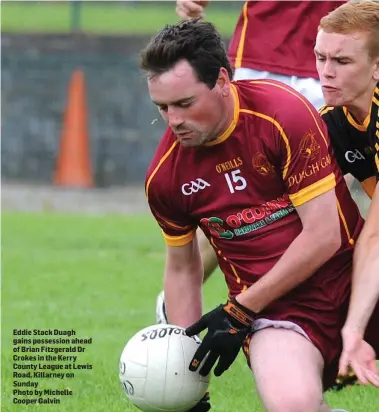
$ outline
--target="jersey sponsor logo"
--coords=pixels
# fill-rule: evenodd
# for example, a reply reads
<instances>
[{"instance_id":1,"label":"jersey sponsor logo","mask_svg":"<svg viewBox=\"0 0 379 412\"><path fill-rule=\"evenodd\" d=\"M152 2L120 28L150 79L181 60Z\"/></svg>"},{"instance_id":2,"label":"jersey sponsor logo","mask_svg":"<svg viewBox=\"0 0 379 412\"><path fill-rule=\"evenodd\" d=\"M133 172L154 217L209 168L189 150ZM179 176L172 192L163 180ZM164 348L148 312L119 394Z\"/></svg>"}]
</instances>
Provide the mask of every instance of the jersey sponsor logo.
<instances>
[{"instance_id":1,"label":"jersey sponsor logo","mask_svg":"<svg viewBox=\"0 0 379 412\"><path fill-rule=\"evenodd\" d=\"M181 188L183 194L187 196L196 193L200 190L202 190L210 186L210 184L204 180L198 177L195 181L191 181L188 183L183 184Z\"/></svg>"},{"instance_id":2,"label":"jersey sponsor logo","mask_svg":"<svg viewBox=\"0 0 379 412\"><path fill-rule=\"evenodd\" d=\"M366 159L362 153L357 149L349 151L347 151L345 153L345 158L349 163L353 163L358 160L364 160Z\"/></svg>"},{"instance_id":3,"label":"jersey sponsor logo","mask_svg":"<svg viewBox=\"0 0 379 412\"><path fill-rule=\"evenodd\" d=\"M275 175L275 169L273 165L269 163L268 159L267 158L264 153L258 152L253 156L252 163L252 165L255 170L262 175L265 176L271 175L271 176Z\"/></svg>"},{"instance_id":4,"label":"jersey sponsor logo","mask_svg":"<svg viewBox=\"0 0 379 412\"><path fill-rule=\"evenodd\" d=\"M213 217L209 218L205 218L201 219L201 224L205 225L208 229L211 235L217 238L231 239L234 236L232 232L223 228L223 220L217 217Z\"/></svg>"},{"instance_id":5,"label":"jersey sponsor logo","mask_svg":"<svg viewBox=\"0 0 379 412\"><path fill-rule=\"evenodd\" d=\"M315 158L316 156L320 151L320 145L315 138L315 134L311 131L309 131L309 132L305 134L300 143L300 153L304 158L311 159Z\"/></svg>"},{"instance_id":6,"label":"jersey sponsor logo","mask_svg":"<svg viewBox=\"0 0 379 412\"><path fill-rule=\"evenodd\" d=\"M239 157L237 157L222 163L216 165L216 171L219 173L227 172L227 171L235 169L243 165L243 162L241 158Z\"/></svg>"},{"instance_id":7,"label":"jersey sponsor logo","mask_svg":"<svg viewBox=\"0 0 379 412\"><path fill-rule=\"evenodd\" d=\"M327 167L331 164L331 159L330 155L328 155L323 157L318 161L314 162L307 166L300 172L289 176L288 181L288 187L291 187L295 185L295 184L299 184L311 176L316 174L319 173L321 169L323 169Z\"/></svg>"},{"instance_id":8,"label":"jersey sponsor logo","mask_svg":"<svg viewBox=\"0 0 379 412\"><path fill-rule=\"evenodd\" d=\"M241 211L230 215L224 220L220 218L216 217L205 218L201 219L200 223L205 226L214 238L231 239L235 236L241 236L255 231L273 223L287 216L295 210L295 208L286 193L283 196L267 202L259 206L255 206L244 209ZM227 224L229 228L225 228Z\"/></svg>"}]
</instances>

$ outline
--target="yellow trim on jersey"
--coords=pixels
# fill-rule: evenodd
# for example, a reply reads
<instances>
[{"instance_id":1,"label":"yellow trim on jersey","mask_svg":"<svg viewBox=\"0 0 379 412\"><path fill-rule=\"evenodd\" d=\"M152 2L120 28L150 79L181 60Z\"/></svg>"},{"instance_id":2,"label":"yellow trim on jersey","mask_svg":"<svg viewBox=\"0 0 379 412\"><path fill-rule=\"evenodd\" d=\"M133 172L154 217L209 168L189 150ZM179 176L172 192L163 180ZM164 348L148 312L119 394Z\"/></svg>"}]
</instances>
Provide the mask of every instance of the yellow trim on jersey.
<instances>
[{"instance_id":1,"label":"yellow trim on jersey","mask_svg":"<svg viewBox=\"0 0 379 412\"><path fill-rule=\"evenodd\" d=\"M147 199L148 199L148 190L151 182L153 178L157 172L160 167L167 158L168 157L179 142L177 139L172 145L168 151L164 154L156 167L150 176L146 184L145 194Z\"/></svg>"},{"instance_id":2,"label":"yellow trim on jersey","mask_svg":"<svg viewBox=\"0 0 379 412\"><path fill-rule=\"evenodd\" d=\"M373 101L378 107L379 105L379 100L375 97L373 97Z\"/></svg>"},{"instance_id":3,"label":"yellow trim on jersey","mask_svg":"<svg viewBox=\"0 0 379 412\"><path fill-rule=\"evenodd\" d=\"M204 146L213 146L219 144L223 142L228 138L229 138L238 123L240 106L238 93L236 88L232 83L231 85L231 89L234 101L234 106L233 119L231 123L225 132L215 140L209 142L204 144Z\"/></svg>"},{"instance_id":4,"label":"yellow trim on jersey","mask_svg":"<svg viewBox=\"0 0 379 412\"><path fill-rule=\"evenodd\" d=\"M309 104L304 100L302 96L282 85L268 81L260 80L252 80L254 81L250 81L250 83L255 84L264 84L273 86L284 90L298 98L306 107L313 119L320 134L324 140L327 148L328 146L328 141L325 136L320 127L311 109Z\"/></svg>"},{"instance_id":5,"label":"yellow trim on jersey","mask_svg":"<svg viewBox=\"0 0 379 412\"><path fill-rule=\"evenodd\" d=\"M222 256L222 257L230 266L232 270L234 275L235 275L238 285L239 284L241 283L241 280L236 270L232 264L230 263L226 257ZM216 245L214 242L214 240L211 236L210 241L210 242L214 248L215 249L217 250L217 254L221 256L223 253Z\"/></svg>"},{"instance_id":6,"label":"yellow trim on jersey","mask_svg":"<svg viewBox=\"0 0 379 412\"><path fill-rule=\"evenodd\" d=\"M319 113L321 116L334 109L334 107L332 106L326 106L322 107L319 111Z\"/></svg>"},{"instance_id":7,"label":"yellow trim on jersey","mask_svg":"<svg viewBox=\"0 0 379 412\"><path fill-rule=\"evenodd\" d=\"M234 275L235 275L237 283L240 284L241 282L241 281L240 277L239 277L237 272L233 265L229 262L227 258L223 256L223 258L230 266Z\"/></svg>"},{"instance_id":8,"label":"yellow trim on jersey","mask_svg":"<svg viewBox=\"0 0 379 412\"><path fill-rule=\"evenodd\" d=\"M365 192L370 199L373 197L377 182L376 183L376 178L375 176L371 176L360 183Z\"/></svg>"},{"instance_id":9,"label":"yellow trim on jersey","mask_svg":"<svg viewBox=\"0 0 379 412\"><path fill-rule=\"evenodd\" d=\"M378 152L375 156L375 163L377 167L378 172L379 174L379 157Z\"/></svg>"},{"instance_id":10,"label":"yellow trim on jersey","mask_svg":"<svg viewBox=\"0 0 379 412\"><path fill-rule=\"evenodd\" d=\"M339 202L337 198L337 207L340 218L341 219L350 244L352 245L355 243L353 238L351 236L347 223L346 219L343 213Z\"/></svg>"},{"instance_id":11,"label":"yellow trim on jersey","mask_svg":"<svg viewBox=\"0 0 379 412\"><path fill-rule=\"evenodd\" d=\"M237 279L237 283L240 284L241 282L241 281L240 277L239 277L237 272L234 266L229 262L228 262L232 270L234 275L235 275Z\"/></svg>"},{"instance_id":12,"label":"yellow trim on jersey","mask_svg":"<svg viewBox=\"0 0 379 412\"><path fill-rule=\"evenodd\" d=\"M165 241L167 245L172 246L183 246L189 243L194 239L197 230L193 230L188 233L184 235L178 236L173 236L167 235L163 230L162 233Z\"/></svg>"},{"instance_id":13,"label":"yellow trim on jersey","mask_svg":"<svg viewBox=\"0 0 379 412\"><path fill-rule=\"evenodd\" d=\"M210 242L215 249L217 249L217 254L221 255L222 253L222 251L221 250L217 248L216 243L215 245L214 240L211 236L210 241Z\"/></svg>"},{"instance_id":14,"label":"yellow trim on jersey","mask_svg":"<svg viewBox=\"0 0 379 412\"><path fill-rule=\"evenodd\" d=\"M287 153L287 158L283 171L283 179L285 179L287 175L289 166L291 161L291 150L289 142L289 140L282 127L275 119L269 116L262 113L246 109L241 109L240 112L243 113L251 114L269 121L270 122L275 125L283 139L284 140Z\"/></svg>"},{"instance_id":15,"label":"yellow trim on jersey","mask_svg":"<svg viewBox=\"0 0 379 412\"><path fill-rule=\"evenodd\" d=\"M186 230L192 228L194 227L191 225L181 226L177 225L174 223L170 221L159 216L167 225L173 228L181 230Z\"/></svg>"},{"instance_id":16,"label":"yellow trim on jersey","mask_svg":"<svg viewBox=\"0 0 379 412\"><path fill-rule=\"evenodd\" d=\"M343 111L349 123L355 128L360 131L367 131L368 126L369 126L371 114L371 106L369 113L364 120L363 124L361 124L357 123L348 110L344 105L343 107Z\"/></svg>"},{"instance_id":17,"label":"yellow trim on jersey","mask_svg":"<svg viewBox=\"0 0 379 412\"><path fill-rule=\"evenodd\" d=\"M299 206L325 193L330 190L336 186L335 176L333 172L331 174L307 187L294 194L290 194L289 197L295 207Z\"/></svg>"},{"instance_id":18,"label":"yellow trim on jersey","mask_svg":"<svg viewBox=\"0 0 379 412\"><path fill-rule=\"evenodd\" d=\"M243 26L241 32L240 40L238 45L235 63L235 68L240 68L242 64L242 60L244 48L246 33L247 28L248 24L247 7L248 5L246 0L242 10L243 16Z\"/></svg>"}]
</instances>

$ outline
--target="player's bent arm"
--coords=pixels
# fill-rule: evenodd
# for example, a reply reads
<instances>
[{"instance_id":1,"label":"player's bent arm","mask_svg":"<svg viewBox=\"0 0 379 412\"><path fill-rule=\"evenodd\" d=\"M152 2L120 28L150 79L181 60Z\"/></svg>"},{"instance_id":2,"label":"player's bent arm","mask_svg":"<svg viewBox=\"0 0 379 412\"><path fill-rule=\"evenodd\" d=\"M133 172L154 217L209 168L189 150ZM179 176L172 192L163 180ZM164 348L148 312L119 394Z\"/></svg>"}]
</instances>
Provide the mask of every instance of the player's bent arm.
<instances>
[{"instance_id":1,"label":"player's bent arm","mask_svg":"<svg viewBox=\"0 0 379 412\"><path fill-rule=\"evenodd\" d=\"M341 232L336 200L335 190L333 189L301 205L296 208L303 225L303 229L272 269L258 281L236 297L237 301L246 307L257 313L273 302L293 289L308 278L321 266L334 255L341 245ZM324 220L327 215L329 220Z\"/></svg>"},{"instance_id":2,"label":"player's bent arm","mask_svg":"<svg viewBox=\"0 0 379 412\"><path fill-rule=\"evenodd\" d=\"M191 325L201 317L202 313L202 306L201 289L203 277L203 268L199 251L197 240L195 236L192 241L182 246L167 246L167 252L164 283L165 299L166 309L169 323L184 327Z\"/></svg>"},{"instance_id":3,"label":"player's bent arm","mask_svg":"<svg viewBox=\"0 0 379 412\"><path fill-rule=\"evenodd\" d=\"M369 211L367 219L361 234L357 242L354 254L353 275L353 281L348 316L344 328L363 335L368 322L379 298L379 184L377 184L373 199Z\"/></svg>"}]
</instances>

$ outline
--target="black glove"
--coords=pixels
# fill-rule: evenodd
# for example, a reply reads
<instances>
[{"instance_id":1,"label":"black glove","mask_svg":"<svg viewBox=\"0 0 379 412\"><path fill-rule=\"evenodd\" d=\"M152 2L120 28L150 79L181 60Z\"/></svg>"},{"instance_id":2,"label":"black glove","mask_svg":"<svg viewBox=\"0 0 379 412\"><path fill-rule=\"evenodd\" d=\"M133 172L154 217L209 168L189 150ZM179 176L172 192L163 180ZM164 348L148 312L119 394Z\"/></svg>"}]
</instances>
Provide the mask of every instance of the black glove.
<instances>
[{"instance_id":1,"label":"black glove","mask_svg":"<svg viewBox=\"0 0 379 412\"><path fill-rule=\"evenodd\" d=\"M208 392L207 392L197 405L191 409L190 410L189 412L208 412L211 408L210 401L210 397Z\"/></svg>"},{"instance_id":2,"label":"black glove","mask_svg":"<svg viewBox=\"0 0 379 412\"><path fill-rule=\"evenodd\" d=\"M255 313L246 308L237 302L235 298L223 305L220 305L212 311L206 314L198 321L186 329L186 335L191 336L198 335L202 331L208 327L208 331L196 352L190 364L189 369L195 372L207 354L208 356L199 373L204 376L208 374L219 358L218 364L214 370L215 376L219 376L230 367L236 358L241 347L246 337L251 330L251 326L255 318Z\"/></svg>"}]
</instances>

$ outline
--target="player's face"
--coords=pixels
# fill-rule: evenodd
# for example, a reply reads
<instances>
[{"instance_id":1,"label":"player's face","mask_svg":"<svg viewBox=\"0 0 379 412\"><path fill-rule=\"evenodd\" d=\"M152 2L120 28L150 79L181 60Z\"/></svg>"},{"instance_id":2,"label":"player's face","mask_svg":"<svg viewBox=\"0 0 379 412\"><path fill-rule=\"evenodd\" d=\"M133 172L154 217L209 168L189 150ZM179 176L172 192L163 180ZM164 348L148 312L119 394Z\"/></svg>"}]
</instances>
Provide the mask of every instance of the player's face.
<instances>
[{"instance_id":1,"label":"player's face","mask_svg":"<svg viewBox=\"0 0 379 412\"><path fill-rule=\"evenodd\" d=\"M320 79L326 104L332 106L354 106L354 103L360 100L370 98L372 94L379 76L379 61L371 59L367 47L367 33L358 32L349 34L329 33L320 30L317 36L315 49L316 61L316 66Z\"/></svg>"},{"instance_id":2,"label":"player's face","mask_svg":"<svg viewBox=\"0 0 379 412\"><path fill-rule=\"evenodd\" d=\"M183 60L179 62L171 69L163 73L148 79L148 87L152 101L157 105L163 118L171 128L178 138L181 144L186 147L195 147L217 138L228 126L224 126L227 116L225 112L226 108L223 96L229 88L229 83L227 73L224 69L221 69L219 78L215 86L212 90L205 84L198 80L192 68L188 62Z\"/></svg>"}]
</instances>

